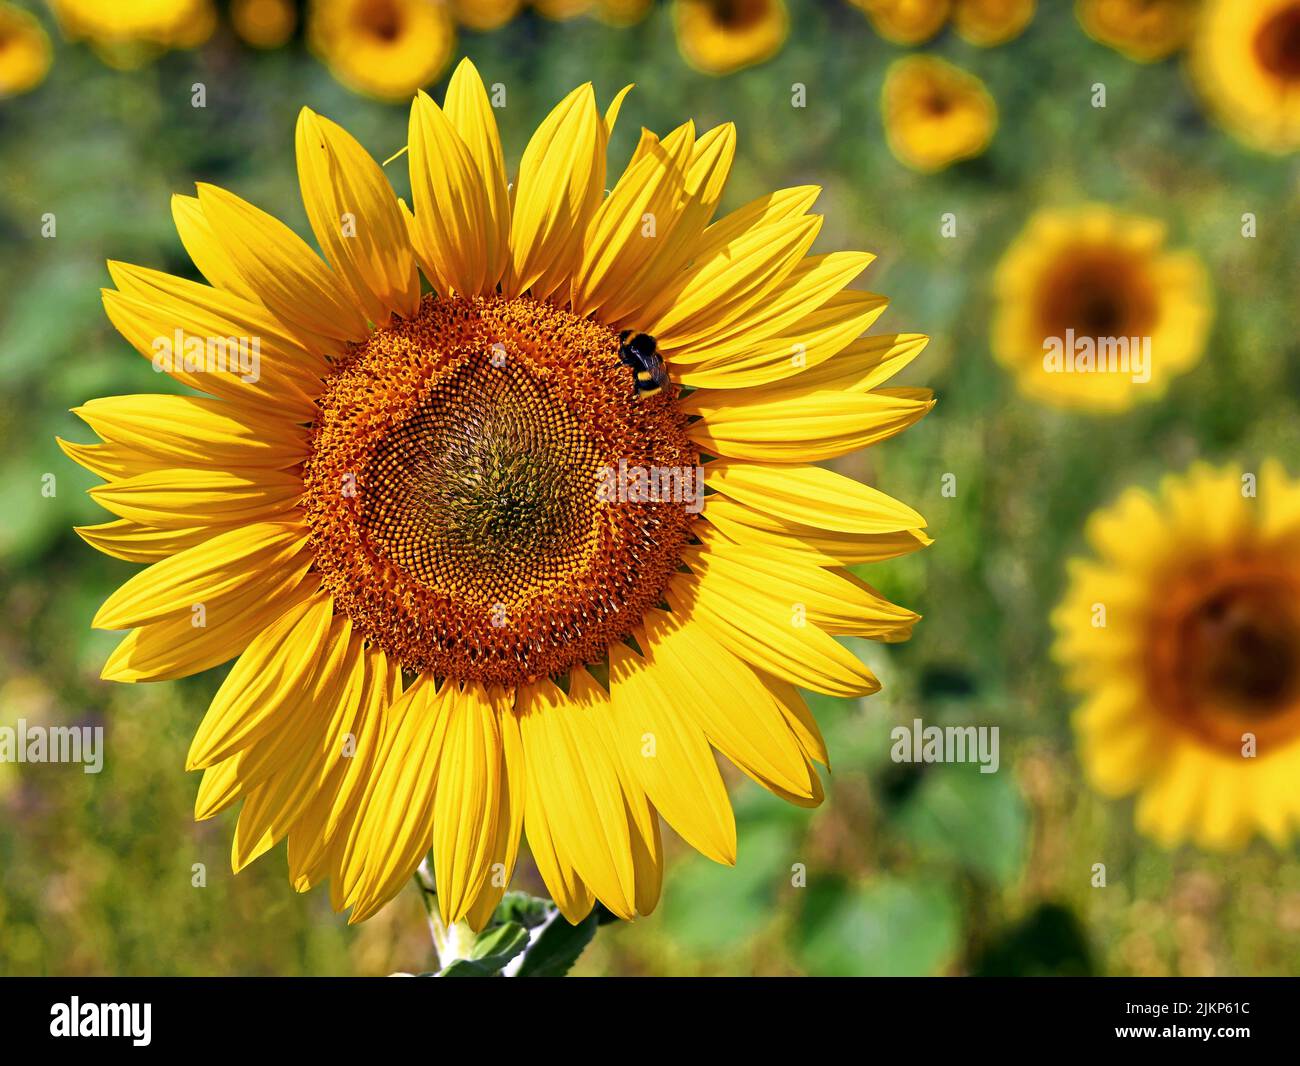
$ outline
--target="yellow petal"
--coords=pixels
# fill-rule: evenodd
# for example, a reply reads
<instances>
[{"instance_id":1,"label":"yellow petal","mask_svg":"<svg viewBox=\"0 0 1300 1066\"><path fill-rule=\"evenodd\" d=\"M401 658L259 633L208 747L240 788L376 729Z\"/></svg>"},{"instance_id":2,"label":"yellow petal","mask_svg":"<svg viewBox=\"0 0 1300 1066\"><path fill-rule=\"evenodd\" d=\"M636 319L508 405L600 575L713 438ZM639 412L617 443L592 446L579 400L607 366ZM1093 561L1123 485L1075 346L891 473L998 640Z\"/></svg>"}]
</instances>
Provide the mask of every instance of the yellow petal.
<instances>
[{"instance_id":1,"label":"yellow petal","mask_svg":"<svg viewBox=\"0 0 1300 1066\"><path fill-rule=\"evenodd\" d=\"M368 332L365 317L344 285L299 236L277 219L224 189L200 183L197 190L203 211L231 261L264 304L285 322L301 327L313 334L345 341L363 339Z\"/></svg>"},{"instance_id":2,"label":"yellow petal","mask_svg":"<svg viewBox=\"0 0 1300 1066\"><path fill-rule=\"evenodd\" d=\"M708 454L776 463L802 461L819 462L884 441L914 424L931 410L935 401L888 396L877 393L844 393L827 390L760 401L740 402L699 390L688 397L689 412L703 416L688 427L688 436Z\"/></svg>"},{"instance_id":3,"label":"yellow petal","mask_svg":"<svg viewBox=\"0 0 1300 1066\"><path fill-rule=\"evenodd\" d=\"M708 487L738 502L783 520L824 529L853 533L888 533L925 527L925 521L917 512L873 488L824 468L803 464L774 466L719 459L706 467L706 483Z\"/></svg>"},{"instance_id":4,"label":"yellow petal","mask_svg":"<svg viewBox=\"0 0 1300 1066\"><path fill-rule=\"evenodd\" d=\"M678 574L664 594L675 612L704 629L718 642L754 668L810 690L841 697L859 697L879 690L879 682L865 665L815 624L799 618L798 606L744 595L738 602L735 587L715 580L703 580L695 575Z\"/></svg>"},{"instance_id":5,"label":"yellow petal","mask_svg":"<svg viewBox=\"0 0 1300 1066\"><path fill-rule=\"evenodd\" d=\"M730 761L762 785L807 799L814 795L806 760L777 703L755 673L710 636L707 631L659 610L650 610L643 619L647 643L644 650L674 703L701 726L708 738Z\"/></svg>"},{"instance_id":6,"label":"yellow petal","mask_svg":"<svg viewBox=\"0 0 1300 1066\"><path fill-rule=\"evenodd\" d=\"M743 389L799 377L845 351L882 313L884 301L875 294L846 290L837 294L781 332L755 341L745 347L729 346L728 353L719 358L710 358L708 346L694 346L672 354L669 370L674 380L697 388L718 389Z\"/></svg>"},{"instance_id":7,"label":"yellow petal","mask_svg":"<svg viewBox=\"0 0 1300 1066\"><path fill-rule=\"evenodd\" d=\"M433 678L421 674L389 710L373 769L340 861L342 878L341 902L353 907L349 923L363 921L390 900L411 877L432 844L438 761L447 727L445 692L435 692Z\"/></svg>"},{"instance_id":8,"label":"yellow petal","mask_svg":"<svg viewBox=\"0 0 1300 1066\"><path fill-rule=\"evenodd\" d=\"M179 529L158 529L122 519L100 524L74 528L75 532L91 546L108 555L129 561L152 563L197 545L213 536L213 528L208 526Z\"/></svg>"},{"instance_id":9,"label":"yellow petal","mask_svg":"<svg viewBox=\"0 0 1300 1066\"><path fill-rule=\"evenodd\" d=\"M563 916L572 924L578 924L589 914L595 904L595 897L571 863L562 858L558 850L548 818L548 809L541 792L538 778L530 772L525 771L526 785L524 821L529 848L538 871L552 899Z\"/></svg>"},{"instance_id":10,"label":"yellow petal","mask_svg":"<svg viewBox=\"0 0 1300 1066\"><path fill-rule=\"evenodd\" d=\"M446 730L438 761L433 827L433 862L437 887L437 902L445 923L462 920L490 875L491 861L497 836L503 762L502 743L498 722L500 697L490 698L481 685L469 684L462 690L456 683L447 683L444 694Z\"/></svg>"},{"instance_id":11,"label":"yellow petal","mask_svg":"<svg viewBox=\"0 0 1300 1066\"><path fill-rule=\"evenodd\" d=\"M840 252L806 258L794 267L784 281L774 287L768 296L749 313L714 331L707 332L695 343L710 359L719 361L747 351L757 342L784 332L839 293L876 258L867 252ZM689 349L674 351L674 359L689 359L694 353ZM888 303L884 297L875 296L881 311Z\"/></svg>"},{"instance_id":12,"label":"yellow petal","mask_svg":"<svg viewBox=\"0 0 1300 1066\"><path fill-rule=\"evenodd\" d=\"M314 397L319 393L327 364L275 325L266 310L219 290L155 272L110 262L110 270L123 291L103 290L103 302L109 318L126 339L158 369L186 386L246 405L254 404L297 422L312 418Z\"/></svg>"},{"instance_id":13,"label":"yellow petal","mask_svg":"<svg viewBox=\"0 0 1300 1066\"><path fill-rule=\"evenodd\" d=\"M484 233L490 224L495 226L481 176L468 147L445 114L428 95L420 91L411 107L409 127L409 158L416 245L422 258L432 262L438 278L458 294L475 295L489 291L488 262Z\"/></svg>"},{"instance_id":14,"label":"yellow petal","mask_svg":"<svg viewBox=\"0 0 1300 1066\"><path fill-rule=\"evenodd\" d=\"M91 621L94 628L125 629L179 614L189 615L194 604L205 603L209 610L226 598L265 580L269 574L297 565L293 562L306 545L301 528L292 524L262 523L240 526L207 539L203 543L158 562L132 577L108 598Z\"/></svg>"},{"instance_id":15,"label":"yellow petal","mask_svg":"<svg viewBox=\"0 0 1300 1066\"><path fill-rule=\"evenodd\" d=\"M918 550L933 542L924 533L912 529L880 534L841 533L804 526L777 519L720 495L707 496L704 516L709 524L742 548L753 550L776 549L817 565L830 566L883 561Z\"/></svg>"},{"instance_id":16,"label":"yellow petal","mask_svg":"<svg viewBox=\"0 0 1300 1066\"><path fill-rule=\"evenodd\" d=\"M789 276L815 239L821 224L820 216L798 216L754 228L735 239L713 256L698 262L682 274L678 296L661 316L656 317L646 329L668 352L685 347L740 321Z\"/></svg>"},{"instance_id":17,"label":"yellow petal","mask_svg":"<svg viewBox=\"0 0 1300 1066\"><path fill-rule=\"evenodd\" d=\"M578 262L586 229L604 194L607 127L597 110L593 89L588 83L572 91L541 123L527 145L521 159L512 216L511 237L511 268L506 277L505 294L512 297L531 290L536 298L543 299L569 280Z\"/></svg>"},{"instance_id":18,"label":"yellow petal","mask_svg":"<svg viewBox=\"0 0 1300 1066\"><path fill-rule=\"evenodd\" d=\"M545 811L555 849L574 868L602 902L619 916L630 920L635 914L635 878L630 831L621 784L610 746L603 737L604 723L610 713L608 696L583 671L568 695L548 680L521 689L517 711L527 769Z\"/></svg>"},{"instance_id":19,"label":"yellow petal","mask_svg":"<svg viewBox=\"0 0 1300 1066\"><path fill-rule=\"evenodd\" d=\"M100 673L103 679L122 683L169 680L192 675L225 662L241 653L254 638L288 610L313 596L318 585L316 580L303 581L311 559L302 552L293 567L268 574L250 588L204 609L202 616L191 613L171 617L134 629L112 652Z\"/></svg>"},{"instance_id":20,"label":"yellow petal","mask_svg":"<svg viewBox=\"0 0 1300 1066\"><path fill-rule=\"evenodd\" d=\"M466 921L476 932L484 928L504 895L515 867L522 832L527 782L518 720L513 707L506 706L509 700L499 703L498 720L502 743L503 766L497 823L497 835L491 853L491 872L466 915Z\"/></svg>"},{"instance_id":21,"label":"yellow petal","mask_svg":"<svg viewBox=\"0 0 1300 1066\"><path fill-rule=\"evenodd\" d=\"M302 687L311 677L330 628L332 600L322 593L287 611L250 644L222 683L193 739L187 760L187 769L204 768L224 760L275 728L280 716L290 710L302 699Z\"/></svg>"},{"instance_id":22,"label":"yellow petal","mask_svg":"<svg viewBox=\"0 0 1300 1066\"><path fill-rule=\"evenodd\" d=\"M93 399L71 411L82 419L105 441L123 445L170 465L201 466L200 459L222 467L263 467L282 468L300 463L309 454L307 430L284 419L273 420L243 411L227 401L189 396L142 394Z\"/></svg>"},{"instance_id":23,"label":"yellow petal","mask_svg":"<svg viewBox=\"0 0 1300 1066\"><path fill-rule=\"evenodd\" d=\"M260 303L257 296L236 268L217 239L197 197L174 194L171 201L173 219L183 246L203 277L213 286L255 303Z\"/></svg>"},{"instance_id":24,"label":"yellow petal","mask_svg":"<svg viewBox=\"0 0 1300 1066\"><path fill-rule=\"evenodd\" d=\"M676 211L685 189L685 170L693 143L693 128L688 126L689 136L679 136L674 141L653 139L643 155L631 164L593 216L584 247L582 261L572 281L571 301L574 312L582 317L603 309L602 320L613 321L628 311L639 273L652 261L663 255L676 221Z\"/></svg>"},{"instance_id":25,"label":"yellow petal","mask_svg":"<svg viewBox=\"0 0 1300 1066\"><path fill-rule=\"evenodd\" d=\"M220 523L271 521L296 506L303 493L302 481L297 474L277 471L167 468L139 474L89 489L89 494L104 507L120 517L160 528L186 528L197 516Z\"/></svg>"},{"instance_id":26,"label":"yellow petal","mask_svg":"<svg viewBox=\"0 0 1300 1066\"><path fill-rule=\"evenodd\" d=\"M502 147L494 112L489 102L484 85L474 65L466 58L458 65L449 82L443 108L445 115L462 139L477 170L479 181L485 195L486 219L481 238L484 242L486 268L483 291L491 292L502 278L510 258L511 212Z\"/></svg>"},{"instance_id":27,"label":"yellow petal","mask_svg":"<svg viewBox=\"0 0 1300 1066\"><path fill-rule=\"evenodd\" d=\"M611 720L621 755L658 811L687 842L712 860L734 865L736 842L734 816L711 748L702 729L672 702L676 693L669 692L651 663L620 643L610 647Z\"/></svg>"},{"instance_id":28,"label":"yellow petal","mask_svg":"<svg viewBox=\"0 0 1300 1066\"><path fill-rule=\"evenodd\" d=\"M773 614L798 608L797 614L830 633L849 634L875 639L891 639L908 633L920 616L887 601L858 578L809 564L782 551L742 549L708 530L700 530L701 547L685 549L683 560L701 579L716 583L718 593L733 598L744 598L747 593L772 603Z\"/></svg>"},{"instance_id":29,"label":"yellow petal","mask_svg":"<svg viewBox=\"0 0 1300 1066\"><path fill-rule=\"evenodd\" d=\"M376 324L387 323L390 313L411 317L420 301L419 281L395 194L377 163L345 129L304 107L299 114L296 132L297 167L304 205L318 244L367 317Z\"/></svg>"}]
</instances>

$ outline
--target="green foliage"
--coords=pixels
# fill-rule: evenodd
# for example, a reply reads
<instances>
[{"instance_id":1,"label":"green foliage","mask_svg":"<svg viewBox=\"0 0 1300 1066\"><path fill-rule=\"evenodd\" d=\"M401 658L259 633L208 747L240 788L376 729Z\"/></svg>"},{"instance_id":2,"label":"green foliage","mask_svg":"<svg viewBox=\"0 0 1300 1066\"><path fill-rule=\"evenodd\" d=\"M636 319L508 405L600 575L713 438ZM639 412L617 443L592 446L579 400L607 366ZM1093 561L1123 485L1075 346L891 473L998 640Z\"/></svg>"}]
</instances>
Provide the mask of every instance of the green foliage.
<instances>
[{"instance_id":1,"label":"green foliage","mask_svg":"<svg viewBox=\"0 0 1300 1066\"><path fill-rule=\"evenodd\" d=\"M833 878L810 889L793 947L811 973L839 976L889 976L932 975L943 971L960 945L960 913L951 891L925 877L882 877L867 885L856 887Z\"/></svg>"}]
</instances>

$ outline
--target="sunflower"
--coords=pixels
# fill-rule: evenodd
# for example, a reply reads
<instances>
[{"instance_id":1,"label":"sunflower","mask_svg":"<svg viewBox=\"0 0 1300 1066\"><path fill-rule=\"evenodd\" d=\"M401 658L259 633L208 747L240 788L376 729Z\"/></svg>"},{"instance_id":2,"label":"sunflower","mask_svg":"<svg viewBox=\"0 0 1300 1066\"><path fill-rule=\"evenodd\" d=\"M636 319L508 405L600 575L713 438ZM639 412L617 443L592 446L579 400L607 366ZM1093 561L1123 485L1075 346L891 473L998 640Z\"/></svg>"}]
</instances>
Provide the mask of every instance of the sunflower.
<instances>
[{"instance_id":1,"label":"sunflower","mask_svg":"<svg viewBox=\"0 0 1300 1066\"><path fill-rule=\"evenodd\" d=\"M0 98L21 94L32 90L44 80L51 62L51 44L47 33L38 20L31 14L9 3L0 3Z\"/></svg>"},{"instance_id":2,"label":"sunflower","mask_svg":"<svg viewBox=\"0 0 1300 1066\"><path fill-rule=\"evenodd\" d=\"M172 203L182 242L210 285L114 262L104 304L115 327L159 369L208 395L99 398L77 410L104 443L63 447L107 483L90 491L118 519L78 531L107 554L151 564L108 597L93 624L129 632L105 665L104 678L126 682L180 678L238 657L198 729L187 762L204 771L195 811L203 819L242 799L231 859L238 870L286 837L291 883L302 892L328 878L333 906L363 920L398 892L431 846L442 918L482 927L508 883L522 834L558 907L575 922L599 899L625 919L653 909L661 887L660 816L709 858L735 861L735 824L713 749L774 793L806 807L821 801L825 745L796 687L848 698L876 691L878 681L833 635L904 640L918 616L887 601L847 568L908 553L929 543L915 510L818 464L903 431L933 406L928 390L881 386L925 346L920 335L857 338L885 308L883 297L845 288L873 258L859 252L807 256L819 229L814 187L785 188L712 221L734 157L735 127L646 133L606 197L605 152L626 89L601 116L590 84L572 91L542 123L524 150L511 197L495 120L477 71L465 60L452 76L442 108L420 93L409 118L410 209L396 199L379 166L339 125L304 109L296 139L302 196L323 260L286 226L228 191L206 185ZM640 383L623 359L657 344Z\"/></svg>"},{"instance_id":3,"label":"sunflower","mask_svg":"<svg viewBox=\"0 0 1300 1066\"><path fill-rule=\"evenodd\" d=\"M943 169L956 161L980 155L990 142L997 125L997 106L979 78L943 60L928 56L914 55L897 60L888 70L882 92L882 111L888 143L895 157L909 167L928 172Z\"/></svg>"},{"instance_id":4,"label":"sunflower","mask_svg":"<svg viewBox=\"0 0 1300 1066\"><path fill-rule=\"evenodd\" d=\"M292 36L297 24L297 10L292 0L233 0L230 9L230 17L233 28L241 39L256 48L273 49L283 46Z\"/></svg>"},{"instance_id":5,"label":"sunflower","mask_svg":"<svg viewBox=\"0 0 1300 1066\"><path fill-rule=\"evenodd\" d=\"M540 14L547 18L559 21L569 20L588 13L596 0L532 0L534 9Z\"/></svg>"},{"instance_id":6,"label":"sunflower","mask_svg":"<svg viewBox=\"0 0 1300 1066\"><path fill-rule=\"evenodd\" d=\"M597 0L594 13L597 18L609 25L623 27L634 25L645 17L651 6L653 0Z\"/></svg>"},{"instance_id":7,"label":"sunflower","mask_svg":"<svg viewBox=\"0 0 1300 1066\"><path fill-rule=\"evenodd\" d=\"M154 56L161 50L193 48L206 42L216 28L216 12L210 0L50 0L51 6L65 34L72 40L87 39L104 60L114 66L131 67Z\"/></svg>"},{"instance_id":8,"label":"sunflower","mask_svg":"<svg viewBox=\"0 0 1300 1066\"><path fill-rule=\"evenodd\" d=\"M1194 79L1214 115L1237 137L1253 147L1280 155L1300 149L1300 0L1208 0L1193 40L1191 60Z\"/></svg>"},{"instance_id":9,"label":"sunflower","mask_svg":"<svg viewBox=\"0 0 1300 1066\"><path fill-rule=\"evenodd\" d=\"M953 24L958 34L971 43L983 47L990 47L1004 43L1020 35L1032 20L1036 12L1036 0L956 0L953 16Z\"/></svg>"},{"instance_id":10,"label":"sunflower","mask_svg":"<svg viewBox=\"0 0 1300 1066\"><path fill-rule=\"evenodd\" d=\"M865 12L880 35L897 44L915 45L924 43L938 34L950 20L959 34L970 43L985 47L1003 43L1019 35L1032 20L1036 11L1036 0L849 0L854 6Z\"/></svg>"},{"instance_id":11,"label":"sunflower","mask_svg":"<svg viewBox=\"0 0 1300 1066\"><path fill-rule=\"evenodd\" d=\"M455 43L455 24L446 5L425 0L314 0L308 15L308 38L311 45L339 81L355 91L386 101L404 101L421 87L433 81L445 69Z\"/></svg>"},{"instance_id":12,"label":"sunflower","mask_svg":"<svg viewBox=\"0 0 1300 1066\"><path fill-rule=\"evenodd\" d=\"M784 0L673 0L673 18L679 50L691 67L708 74L725 74L763 62L777 53L788 35L789 19Z\"/></svg>"},{"instance_id":13,"label":"sunflower","mask_svg":"<svg viewBox=\"0 0 1300 1066\"><path fill-rule=\"evenodd\" d=\"M1076 17L1090 37L1138 62L1158 61L1183 48L1189 39L1201 0L1076 0Z\"/></svg>"},{"instance_id":14,"label":"sunflower","mask_svg":"<svg viewBox=\"0 0 1300 1066\"><path fill-rule=\"evenodd\" d=\"M996 271L992 345L995 356L1015 374L1021 390L1029 397L1056 405L1105 412L1125 410L1140 399L1154 400L1164 394L1171 379L1200 361L1212 316L1212 298L1207 272L1195 252L1166 250L1164 225L1155 219L1119 213L1101 204L1067 210L1047 209L1036 214L1004 255Z\"/></svg>"},{"instance_id":15,"label":"sunflower","mask_svg":"<svg viewBox=\"0 0 1300 1066\"><path fill-rule=\"evenodd\" d=\"M849 0L867 15L877 33L888 40L901 45L914 45L924 43L939 33L947 22L952 10L952 0Z\"/></svg>"},{"instance_id":16,"label":"sunflower","mask_svg":"<svg viewBox=\"0 0 1300 1066\"><path fill-rule=\"evenodd\" d=\"M1072 561L1069 591L1054 613L1058 653L1070 686L1085 696L1075 718L1084 767L1093 786L1109 796L1139 793L1135 819L1140 830L1168 848L1190 839L1204 848L1237 848L1258 831L1281 847L1300 821L1300 544L1300 482L1290 480L1278 462L1270 460L1258 473L1196 464L1185 475L1166 479L1157 498L1133 488L1090 520L1087 535L1099 558Z\"/></svg>"},{"instance_id":17,"label":"sunflower","mask_svg":"<svg viewBox=\"0 0 1300 1066\"><path fill-rule=\"evenodd\" d=\"M461 25L477 31L487 31L497 29L507 24L518 15L523 5L523 0L451 0L452 13L456 22Z\"/></svg>"}]
</instances>

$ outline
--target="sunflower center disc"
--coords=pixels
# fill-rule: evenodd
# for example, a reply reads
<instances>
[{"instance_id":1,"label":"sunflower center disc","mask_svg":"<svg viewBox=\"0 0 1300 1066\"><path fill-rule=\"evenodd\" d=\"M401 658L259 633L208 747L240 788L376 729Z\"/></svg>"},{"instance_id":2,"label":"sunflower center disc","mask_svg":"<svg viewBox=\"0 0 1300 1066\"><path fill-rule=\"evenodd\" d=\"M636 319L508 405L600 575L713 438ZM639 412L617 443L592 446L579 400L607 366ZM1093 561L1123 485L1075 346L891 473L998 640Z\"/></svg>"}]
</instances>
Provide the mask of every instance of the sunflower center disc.
<instances>
[{"instance_id":1,"label":"sunflower center disc","mask_svg":"<svg viewBox=\"0 0 1300 1066\"><path fill-rule=\"evenodd\" d=\"M1300 4L1294 4L1277 12L1259 30L1255 46L1261 64L1276 77L1287 82L1300 81Z\"/></svg>"},{"instance_id":2,"label":"sunflower center disc","mask_svg":"<svg viewBox=\"0 0 1300 1066\"><path fill-rule=\"evenodd\" d=\"M669 387L656 396L636 398L631 371L618 358L618 336L605 326L531 299L428 297L414 318L374 332L327 381L305 474L307 522L323 585L354 624L409 670L490 684L516 685L603 658L608 645L625 637L648 608L658 604L690 535L690 500L669 498L637 503L605 500L610 469L692 470L698 460Z\"/></svg>"},{"instance_id":3,"label":"sunflower center disc","mask_svg":"<svg viewBox=\"0 0 1300 1066\"><path fill-rule=\"evenodd\" d=\"M1147 282L1125 256L1085 250L1072 256L1046 279L1040 305L1044 335L1062 337L1071 329L1077 337L1105 338L1145 336L1155 320L1154 297Z\"/></svg>"},{"instance_id":4,"label":"sunflower center disc","mask_svg":"<svg viewBox=\"0 0 1300 1066\"><path fill-rule=\"evenodd\" d=\"M1161 704L1183 722L1232 752L1238 753L1246 730L1272 742L1300 733L1300 619L1295 611L1296 590L1285 575L1234 573L1217 580L1194 595L1173 597L1168 618L1157 625L1165 636L1156 642L1150 664Z\"/></svg>"}]
</instances>

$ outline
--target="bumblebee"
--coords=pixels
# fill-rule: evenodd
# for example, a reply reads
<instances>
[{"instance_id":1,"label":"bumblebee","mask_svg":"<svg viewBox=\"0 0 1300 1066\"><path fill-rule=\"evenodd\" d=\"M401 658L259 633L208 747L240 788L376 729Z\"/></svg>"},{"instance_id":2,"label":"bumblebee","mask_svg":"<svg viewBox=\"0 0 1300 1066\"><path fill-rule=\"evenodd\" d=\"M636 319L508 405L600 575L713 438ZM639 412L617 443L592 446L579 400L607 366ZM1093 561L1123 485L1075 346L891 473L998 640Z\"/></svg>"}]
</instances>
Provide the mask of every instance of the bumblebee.
<instances>
[{"instance_id":1,"label":"bumblebee","mask_svg":"<svg viewBox=\"0 0 1300 1066\"><path fill-rule=\"evenodd\" d=\"M622 363L632 368L634 376L634 386L637 397L649 397L659 393L669 380L663 359L658 353L655 339L647 334L625 329L620 335L619 358Z\"/></svg>"}]
</instances>

